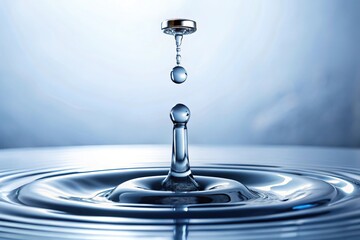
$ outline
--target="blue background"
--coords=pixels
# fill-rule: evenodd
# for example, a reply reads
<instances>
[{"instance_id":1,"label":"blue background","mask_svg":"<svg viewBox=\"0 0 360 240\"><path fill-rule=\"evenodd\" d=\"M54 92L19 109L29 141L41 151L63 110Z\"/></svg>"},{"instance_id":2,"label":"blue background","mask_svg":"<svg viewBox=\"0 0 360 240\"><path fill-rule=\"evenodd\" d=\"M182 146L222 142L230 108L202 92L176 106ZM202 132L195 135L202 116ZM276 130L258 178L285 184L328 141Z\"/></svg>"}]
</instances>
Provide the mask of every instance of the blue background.
<instances>
[{"instance_id":1,"label":"blue background","mask_svg":"<svg viewBox=\"0 0 360 240\"><path fill-rule=\"evenodd\" d=\"M142 144L170 143L172 125L168 115L172 106L179 102L186 104L191 109L192 115L188 125L190 144L273 144L360 147L360 1L311 0L277 1L150 1L22 0L0 0L0 148L96 144ZM171 83L169 72L175 64L175 42L172 37L161 32L160 24L165 18L192 18L198 22L198 32L184 37L182 48L182 63L188 72L188 79L182 86Z\"/></svg>"}]
</instances>

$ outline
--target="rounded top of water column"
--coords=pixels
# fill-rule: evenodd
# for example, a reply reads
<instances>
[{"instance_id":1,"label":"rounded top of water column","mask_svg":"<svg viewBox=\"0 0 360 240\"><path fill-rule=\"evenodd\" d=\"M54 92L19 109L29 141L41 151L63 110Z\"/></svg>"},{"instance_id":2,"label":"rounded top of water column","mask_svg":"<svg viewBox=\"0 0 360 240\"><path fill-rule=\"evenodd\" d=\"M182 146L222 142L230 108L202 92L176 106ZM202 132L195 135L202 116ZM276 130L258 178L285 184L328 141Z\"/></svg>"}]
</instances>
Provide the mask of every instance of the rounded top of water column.
<instances>
[{"instance_id":1,"label":"rounded top of water column","mask_svg":"<svg viewBox=\"0 0 360 240\"><path fill-rule=\"evenodd\" d=\"M171 110L170 113L170 117L173 123L186 123L189 121L190 117L190 111L188 107L183 104L179 103L180 104L176 104Z\"/></svg>"},{"instance_id":2,"label":"rounded top of water column","mask_svg":"<svg viewBox=\"0 0 360 240\"><path fill-rule=\"evenodd\" d=\"M165 34L175 35L178 34L182 34L184 35L193 33L197 30L196 23L195 21L187 19L168 19L170 20L166 20L161 23L161 31L162 29Z\"/></svg>"}]
</instances>

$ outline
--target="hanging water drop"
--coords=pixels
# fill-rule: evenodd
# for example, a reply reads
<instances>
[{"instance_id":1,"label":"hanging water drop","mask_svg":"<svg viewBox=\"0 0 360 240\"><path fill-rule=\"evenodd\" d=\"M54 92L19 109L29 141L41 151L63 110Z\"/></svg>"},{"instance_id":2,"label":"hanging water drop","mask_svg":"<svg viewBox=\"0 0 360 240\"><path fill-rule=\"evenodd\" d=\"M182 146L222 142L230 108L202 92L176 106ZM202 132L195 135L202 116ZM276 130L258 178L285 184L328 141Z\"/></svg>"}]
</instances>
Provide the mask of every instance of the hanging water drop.
<instances>
[{"instance_id":1,"label":"hanging water drop","mask_svg":"<svg viewBox=\"0 0 360 240\"><path fill-rule=\"evenodd\" d=\"M187 35L195 32L196 30L196 22L191 20L183 19L176 19L174 20L168 20L163 22L162 25L162 29L166 34L173 35L175 39L176 49L176 64L177 66L173 68L170 74L171 79L174 83L179 84L183 83L187 78L187 73L185 69L181 66L180 67L182 57L181 54L181 48L182 42L184 35Z\"/></svg>"},{"instance_id":2,"label":"hanging water drop","mask_svg":"<svg viewBox=\"0 0 360 240\"><path fill-rule=\"evenodd\" d=\"M186 81L187 77L187 73L185 69L181 66L180 67L181 55L180 53L181 49L181 45L183 37L183 35L181 34L175 34L176 50L176 64L179 66L174 67L170 75L171 75L171 79L174 83L179 84L180 84Z\"/></svg>"}]
</instances>

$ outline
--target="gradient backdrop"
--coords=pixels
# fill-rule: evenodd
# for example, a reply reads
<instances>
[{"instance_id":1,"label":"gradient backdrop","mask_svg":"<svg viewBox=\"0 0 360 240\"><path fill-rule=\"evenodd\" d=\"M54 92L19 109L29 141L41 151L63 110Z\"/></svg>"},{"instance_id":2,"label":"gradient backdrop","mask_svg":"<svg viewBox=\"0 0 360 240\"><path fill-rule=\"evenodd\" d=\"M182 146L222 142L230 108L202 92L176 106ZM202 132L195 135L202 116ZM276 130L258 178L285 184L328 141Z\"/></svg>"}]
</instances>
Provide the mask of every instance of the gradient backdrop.
<instances>
[{"instance_id":1,"label":"gradient backdrop","mask_svg":"<svg viewBox=\"0 0 360 240\"><path fill-rule=\"evenodd\" d=\"M95 144L119 144L170 143L172 125L168 115L172 106L179 102L186 104L191 109L192 115L188 126L190 144L274 144L360 147L360 1L351 0L235 1L176 1L42 0L0 0L0 148ZM163 34L160 29L161 20L177 17L195 19L199 25L196 34L184 37L182 49L182 62L188 73L188 80L182 85L174 85L169 78L169 72L175 64L175 42L171 36Z\"/></svg>"}]
</instances>

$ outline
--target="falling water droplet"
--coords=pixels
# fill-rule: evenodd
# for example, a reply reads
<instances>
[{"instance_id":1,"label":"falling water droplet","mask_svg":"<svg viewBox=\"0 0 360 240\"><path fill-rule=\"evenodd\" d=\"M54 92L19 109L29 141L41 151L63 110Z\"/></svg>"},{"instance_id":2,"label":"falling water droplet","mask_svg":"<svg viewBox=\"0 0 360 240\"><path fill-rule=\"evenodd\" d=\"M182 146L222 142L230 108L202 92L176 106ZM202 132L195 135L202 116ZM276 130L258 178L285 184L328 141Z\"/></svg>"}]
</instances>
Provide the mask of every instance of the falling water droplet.
<instances>
[{"instance_id":1,"label":"falling water droplet","mask_svg":"<svg viewBox=\"0 0 360 240\"><path fill-rule=\"evenodd\" d=\"M186 81L187 77L187 73L185 69L181 66L178 66L174 67L170 74L171 78L172 81L177 84L180 84Z\"/></svg>"}]
</instances>

